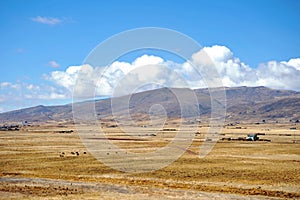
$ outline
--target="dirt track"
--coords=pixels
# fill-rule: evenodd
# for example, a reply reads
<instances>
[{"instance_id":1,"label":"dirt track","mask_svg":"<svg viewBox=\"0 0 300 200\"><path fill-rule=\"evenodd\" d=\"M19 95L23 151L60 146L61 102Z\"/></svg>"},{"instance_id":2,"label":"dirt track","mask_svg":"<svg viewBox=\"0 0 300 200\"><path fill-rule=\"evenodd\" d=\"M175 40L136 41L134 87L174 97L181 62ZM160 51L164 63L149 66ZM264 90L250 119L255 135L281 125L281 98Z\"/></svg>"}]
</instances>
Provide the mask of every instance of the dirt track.
<instances>
[{"instance_id":1,"label":"dirt track","mask_svg":"<svg viewBox=\"0 0 300 200\"><path fill-rule=\"evenodd\" d=\"M39 178L0 178L1 187L0 188L0 199L14 198L31 199L42 199L46 197L49 199L80 199L84 198L93 199L133 199L160 199L163 194L164 199L277 199L272 197L254 196L248 197L246 196L233 194L215 193L203 192L188 190L157 188L153 188L137 186L127 186L115 184L98 183L88 182L80 182Z\"/></svg>"}]
</instances>

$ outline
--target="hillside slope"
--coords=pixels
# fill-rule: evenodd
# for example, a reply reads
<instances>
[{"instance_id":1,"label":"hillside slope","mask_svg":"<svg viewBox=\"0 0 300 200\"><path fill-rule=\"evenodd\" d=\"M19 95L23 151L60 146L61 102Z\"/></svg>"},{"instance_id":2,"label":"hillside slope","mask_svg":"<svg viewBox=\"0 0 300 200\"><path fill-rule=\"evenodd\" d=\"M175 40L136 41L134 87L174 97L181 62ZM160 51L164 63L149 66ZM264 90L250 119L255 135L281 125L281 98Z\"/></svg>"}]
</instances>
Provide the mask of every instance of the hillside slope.
<instances>
[{"instance_id":1,"label":"hillside slope","mask_svg":"<svg viewBox=\"0 0 300 200\"><path fill-rule=\"evenodd\" d=\"M128 110L131 117L139 117L143 116L145 120L149 119L148 112L162 112L155 106L160 105L164 107L166 116L173 118L180 117L182 113L181 106L185 104L184 114L187 116L194 116L198 107L202 117L209 117L211 112L211 100L208 89L196 89L194 91L198 100L197 104L190 99L192 90L188 89L174 89L162 88L154 90L137 93L130 96L125 96L112 99L95 100L95 110L99 118L104 118L112 115L112 111L111 107L113 101L113 112L120 115L125 114ZM275 90L264 87L235 87L233 88L225 88L226 96L227 113L226 116L228 121L253 121L270 120L274 121L279 120L283 121L292 120L296 120L300 118L300 92L281 90ZM73 115L72 110L72 104L57 106L39 106L2 113L0 113L0 123L11 122L20 122L24 121L37 122L72 120ZM178 100L174 92L180 97L182 105L180 105Z\"/></svg>"}]
</instances>

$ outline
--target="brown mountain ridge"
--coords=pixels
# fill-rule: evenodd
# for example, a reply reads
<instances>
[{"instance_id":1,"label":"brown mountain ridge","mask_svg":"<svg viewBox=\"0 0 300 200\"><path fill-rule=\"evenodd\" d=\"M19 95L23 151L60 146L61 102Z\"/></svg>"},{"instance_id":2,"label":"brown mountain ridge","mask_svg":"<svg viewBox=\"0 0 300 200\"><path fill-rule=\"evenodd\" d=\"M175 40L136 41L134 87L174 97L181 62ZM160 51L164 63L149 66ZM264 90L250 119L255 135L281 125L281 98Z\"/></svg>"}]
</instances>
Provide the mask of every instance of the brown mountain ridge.
<instances>
[{"instance_id":1,"label":"brown mountain ridge","mask_svg":"<svg viewBox=\"0 0 300 200\"><path fill-rule=\"evenodd\" d=\"M289 90L279 90L262 87L231 87L225 88L226 100L226 121L240 121L259 122L268 120L274 122L278 121L285 122L300 120L300 92ZM99 118L104 118L112 115L111 102L114 102L114 111L122 115L127 109L132 116L147 116L153 107L153 105L161 105L165 110L165 114L170 118L175 118L180 117L181 113L180 105L173 92L180 93L183 98L180 100L186 102L185 115L194 117L196 108L199 108L201 117L206 118L210 117L211 111L211 100L208 89L196 89L194 91L198 100L198 105L194 104L188 105L189 99L184 99L184 94L193 91L189 89L172 88L171 90L166 88L157 89L133 94L129 97L127 96L110 99L95 100L95 109ZM0 113L0 123L7 123L27 121L32 122L63 121L72 121L73 117L72 108L72 103L67 105L51 106L45 106L41 105L37 106L8 112ZM82 105L86 102L81 102Z\"/></svg>"}]
</instances>

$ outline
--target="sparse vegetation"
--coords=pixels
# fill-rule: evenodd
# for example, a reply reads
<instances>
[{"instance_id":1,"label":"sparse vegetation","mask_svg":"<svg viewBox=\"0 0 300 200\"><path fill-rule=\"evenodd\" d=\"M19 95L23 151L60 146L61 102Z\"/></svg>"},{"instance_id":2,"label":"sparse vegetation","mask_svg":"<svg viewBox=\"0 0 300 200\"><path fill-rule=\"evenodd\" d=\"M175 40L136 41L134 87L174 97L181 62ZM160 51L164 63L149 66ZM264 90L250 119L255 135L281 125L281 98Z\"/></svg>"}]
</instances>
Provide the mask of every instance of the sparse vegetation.
<instances>
[{"instance_id":1,"label":"sparse vegetation","mask_svg":"<svg viewBox=\"0 0 300 200\"><path fill-rule=\"evenodd\" d=\"M139 174L125 174L112 169L102 164L87 152L76 133L72 134L59 134L55 125L34 127L27 131L9 131L1 132L0 139L0 156L1 176L4 181L0 186L0 193L13 196L17 194L23 198L28 198L38 196L45 196L60 197L68 195L78 199L87 195L91 198L95 198L110 191L109 196L119 195L119 190L113 189L99 190L95 185L87 187L86 185L101 184L109 184L100 187L104 188L110 185L122 185L128 188L133 187L137 195L158 195L158 191L176 195L183 194L177 191L190 191L191 195L206 192L211 195L222 193L228 197L232 194L241 195L256 195L285 198L300 198L300 182L300 143L293 143L293 139L300 140L300 129L290 130L289 124L276 124L259 125L250 124L239 124L248 129L240 129L224 128L222 135L231 138L245 137L245 132L250 134L262 132L269 127L273 128L266 133L259 134L261 139L271 138L272 142L259 141L227 140L220 140L209 155L202 159L198 158L199 148L203 141L208 127L203 124L199 130L202 134L197 134L192 145L183 156L169 166L151 173ZM121 136L120 131L117 127L113 128L108 127L106 131L114 144L131 151L143 151L164 146L174 135L174 131L167 131L162 135L159 131L156 137L147 136L147 140L128 140L125 136ZM17 178L29 178L33 182L27 182L23 179L18 182L9 182ZM39 185L40 178L51 178L46 180L46 185ZM134 131L148 131L143 126ZM176 124L175 120L168 124ZM129 196L123 194L126 200ZM78 180L81 185L77 184Z\"/></svg>"}]
</instances>

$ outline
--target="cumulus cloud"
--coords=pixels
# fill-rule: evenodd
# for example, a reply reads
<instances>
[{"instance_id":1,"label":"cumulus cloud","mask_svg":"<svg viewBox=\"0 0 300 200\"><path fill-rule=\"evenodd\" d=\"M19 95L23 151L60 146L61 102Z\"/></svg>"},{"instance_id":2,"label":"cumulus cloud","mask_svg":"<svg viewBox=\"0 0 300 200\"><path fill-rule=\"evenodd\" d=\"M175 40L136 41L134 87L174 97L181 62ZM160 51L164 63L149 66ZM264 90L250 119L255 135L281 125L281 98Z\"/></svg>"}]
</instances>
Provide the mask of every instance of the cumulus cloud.
<instances>
[{"instance_id":1,"label":"cumulus cloud","mask_svg":"<svg viewBox=\"0 0 300 200\"><path fill-rule=\"evenodd\" d=\"M50 25L56 25L61 23L65 20L61 19L52 17L46 17L38 16L30 19L32 20L32 21L43 24Z\"/></svg>"},{"instance_id":2,"label":"cumulus cloud","mask_svg":"<svg viewBox=\"0 0 300 200\"><path fill-rule=\"evenodd\" d=\"M254 70L244 63L239 60L241 59L234 57L233 53L227 47L223 46L218 46L217 45L210 47L205 47L199 52L193 55L193 60L206 60L202 66L204 72L210 72L206 73L204 78L208 79L210 76L214 75L216 80L218 78L222 80L222 84L225 86L240 86L242 85L253 86L257 80L257 78ZM202 52L207 56L202 56L202 58L198 55ZM216 73L206 68L211 68L215 69Z\"/></svg>"},{"instance_id":3,"label":"cumulus cloud","mask_svg":"<svg viewBox=\"0 0 300 200\"><path fill-rule=\"evenodd\" d=\"M135 59L132 63L116 61L109 66L95 67L89 65L77 66L70 66L64 71L55 71L50 74L47 79L66 89L71 92L76 88L76 94L92 97L92 95L104 96L121 95L132 93L133 91L140 91L151 88L164 87L184 87L197 88L227 86L229 87L240 86L264 86L272 88L300 90L299 74L300 59L298 58L287 61L271 61L260 65L256 68L252 68L237 58L229 48L215 45L211 47L205 47L201 50L193 55L190 60L184 63L176 63L172 61L167 61L160 57L151 55L144 55Z\"/></svg>"},{"instance_id":4,"label":"cumulus cloud","mask_svg":"<svg viewBox=\"0 0 300 200\"><path fill-rule=\"evenodd\" d=\"M56 83L56 84L61 86L72 91L74 85L76 81L79 70L80 72L81 66L69 66L66 71L54 71L50 73L50 76L46 76L46 80L47 79Z\"/></svg>"},{"instance_id":5,"label":"cumulus cloud","mask_svg":"<svg viewBox=\"0 0 300 200\"><path fill-rule=\"evenodd\" d=\"M289 60L291 61L286 62L284 61L282 62L272 61L265 63L261 64L256 71L257 76L258 80L256 84L257 85L261 85L273 88L285 89L300 90L300 69L298 69L299 65L293 61Z\"/></svg>"},{"instance_id":6,"label":"cumulus cloud","mask_svg":"<svg viewBox=\"0 0 300 200\"><path fill-rule=\"evenodd\" d=\"M291 59L287 62L283 61L281 63L288 66L295 68L296 70L300 70L300 58L294 58L296 59Z\"/></svg>"},{"instance_id":7,"label":"cumulus cloud","mask_svg":"<svg viewBox=\"0 0 300 200\"><path fill-rule=\"evenodd\" d=\"M89 65L77 66L72 66L63 71L54 71L46 78L56 83L57 85L74 92L74 96L79 96L92 98L94 95L99 96L119 96L161 87L189 87L186 79L174 68L180 68L181 64L175 63L171 61L166 61L161 57L150 55L143 55L143 56L136 58L132 63L116 61L109 66L99 67L93 67Z\"/></svg>"},{"instance_id":8,"label":"cumulus cloud","mask_svg":"<svg viewBox=\"0 0 300 200\"><path fill-rule=\"evenodd\" d=\"M188 87L193 89L198 88L225 86L231 87L238 86L264 86L279 89L290 89L300 91L300 58L295 58L285 61L271 61L261 64L256 68L251 67L235 57L233 52L227 47L215 45L210 47L205 47L191 56L191 59L183 63L176 63L172 61L165 60L161 57L150 55L144 55L135 59L133 62L127 62L115 61L109 66L91 66L87 64L76 66L71 66L64 70L56 70L44 76L49 85L41 84L37 85L28 83L16 82L18 83L6 82L0 82L0 102L3 104L12 104L15 102L24 102L24 99L33 102L40 102L56 100L71 99L74 94L78 97L89 98L96 96L118 96L161 87ZM51 64L59 66L54 60Z\"/></svg>"},{"instance_id":9,"label":"cumulus cloud","mask_svg":"<svg viewBox=\"0 0 300 200\"><path fill-rule=\"evenodd\" d=\"M225 86L263 86L280 89L285 89L300 90L300 59L298 58L287 61L273 61L262 63L256 68L252 68L239 60L241 59L234 57L233 53L227 47L221 46L214 46L210 47L205 47L204 49L212 60Z\"/></svg>"}]
</instances>

